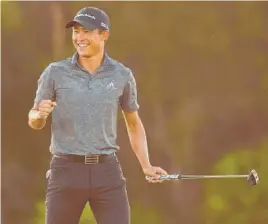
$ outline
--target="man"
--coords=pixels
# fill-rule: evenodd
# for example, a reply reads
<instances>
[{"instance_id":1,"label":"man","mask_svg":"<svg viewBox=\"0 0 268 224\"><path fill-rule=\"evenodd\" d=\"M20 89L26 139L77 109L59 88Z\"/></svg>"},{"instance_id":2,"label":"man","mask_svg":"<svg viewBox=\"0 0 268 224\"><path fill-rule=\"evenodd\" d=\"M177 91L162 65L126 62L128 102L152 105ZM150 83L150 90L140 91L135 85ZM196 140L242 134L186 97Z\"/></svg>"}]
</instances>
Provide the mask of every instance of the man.
<instances>
[{"instance_id":1,"label":"man","mask_svg":"<svg viewBox=\"0 0 268 224\"><path fill-rule=\"evenodd\" d=\"M109 18L105 12L97 8L87 7L80 10L71 22L67 23L66 28L72 28L72 39L76 52L73 56L64 60L52 63L44 70L39 79L34 105L29 114L29 126L36 130L44 128L48 116L52 112L52 133L50 149L52 157L47 175L46 212L46 224L78 224L81 214L88 201L98 224L130 224L130 211L124 176L119 162L116 156L119 147L116 143L116 122L118 106L122 109L131 145L145 175L152 177L151 182L160 182L159 175L167 173L162 169L151 165L149 159L145 131L138 114L137 92L135 80L131 70L107 55L103 49L109 36Z\"/></svg>"}]
</instances>

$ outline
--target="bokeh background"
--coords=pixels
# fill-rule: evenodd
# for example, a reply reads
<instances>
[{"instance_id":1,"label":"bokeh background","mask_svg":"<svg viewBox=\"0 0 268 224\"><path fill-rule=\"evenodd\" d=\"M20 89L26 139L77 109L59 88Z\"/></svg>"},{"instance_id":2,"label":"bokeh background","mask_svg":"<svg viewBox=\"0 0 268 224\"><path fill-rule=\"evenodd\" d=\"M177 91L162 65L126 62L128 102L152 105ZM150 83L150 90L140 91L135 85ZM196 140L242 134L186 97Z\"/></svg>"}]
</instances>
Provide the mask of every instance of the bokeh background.
<instances>
[{"instance_id":1,"label":"bokeh background","mask_svg":"<svg viewBox=\"0 0 268 224\"><path fill-rule=\"evenodd\" d=\"M50 125L39 131L32 131L27 124L28 111L32 107L39 75L50 62L60 60L74 54L70 30L65 30L64 26L82 6L94 6L105 9L111 18L111 36L107 44L107 52L114 58L122 62L133 70L137 81L141 117L146 128L152 163L162 167L170 173L181 172L187 174L247 174L252 167L259 172L261 184L251 188L245 180L198 180L174 182L166 182L156 185L148 184L145 180L137 160L131 149L121 113L119 114L118 141L121 147L119 156L127 182L129 196L131 204L133 224L264 224L268 223L268 149L268 106L267 102L268 86L268 2L1 2L2 17L1 24L2 42L1 46L2 82L2 218L3 224L44 224L45 173L48 168L50 157L48 149L50 141ZM80 223L95 223L90 209L86 207Z\"/></svg>"}]
</instances>

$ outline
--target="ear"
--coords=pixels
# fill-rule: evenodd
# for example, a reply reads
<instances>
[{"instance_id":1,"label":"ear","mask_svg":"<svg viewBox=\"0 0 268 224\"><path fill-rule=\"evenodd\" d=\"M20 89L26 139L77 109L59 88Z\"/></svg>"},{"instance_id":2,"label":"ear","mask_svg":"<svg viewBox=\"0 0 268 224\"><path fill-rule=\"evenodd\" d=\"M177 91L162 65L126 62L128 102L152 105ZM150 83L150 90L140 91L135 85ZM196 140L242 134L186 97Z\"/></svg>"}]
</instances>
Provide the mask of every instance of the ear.
<instances>
[{"instance_id":1,"label":"ear","mask_svg":"<svg viewBox=\"0 0 268 224\"><path fill-rule=\"evenodd\" d=\"M103 30L101 34L104 41L107 41L109 37L109 31L105 30Z\"/></svg>"}]
</instances>

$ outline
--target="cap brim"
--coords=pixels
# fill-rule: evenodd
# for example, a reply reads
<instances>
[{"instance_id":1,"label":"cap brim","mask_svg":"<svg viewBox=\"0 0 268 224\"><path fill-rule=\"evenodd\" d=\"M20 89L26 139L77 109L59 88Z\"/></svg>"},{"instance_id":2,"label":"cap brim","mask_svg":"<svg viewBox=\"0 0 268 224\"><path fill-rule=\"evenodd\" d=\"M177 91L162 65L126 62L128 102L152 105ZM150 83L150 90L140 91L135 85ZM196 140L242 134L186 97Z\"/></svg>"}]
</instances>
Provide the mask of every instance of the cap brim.
<instances>
[{"instance_id":1,"label":"cap brim","mask_svg":"<svg viewBox=\"0 0 268 224\"><path fill-rule=\"evenodd\" d=\"M75 19L71 21L66 24L65 28L70 28L76 25L77 24L79 24L89 30L93 30L98 28L97 26L91 23L80 20Z\"/></svg>"}]
</instances>

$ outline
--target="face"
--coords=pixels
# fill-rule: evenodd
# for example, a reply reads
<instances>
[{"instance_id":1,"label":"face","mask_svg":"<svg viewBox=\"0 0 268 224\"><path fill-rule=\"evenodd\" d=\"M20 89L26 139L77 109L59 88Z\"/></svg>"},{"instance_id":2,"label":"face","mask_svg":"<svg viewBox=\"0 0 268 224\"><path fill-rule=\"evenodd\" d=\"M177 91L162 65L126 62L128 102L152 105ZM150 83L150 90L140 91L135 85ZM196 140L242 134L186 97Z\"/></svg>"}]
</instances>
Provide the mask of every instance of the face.
<instances>
[{"instance_id":1,"label":"face","mask_svg":"<svg viewBox=\"0 0 268 224\"><path fill-rule=\"evenodd\" d=\"M78 53L81 57L89 58L98 54L105 50L104 49L105 42L108 38L108 31L101 31L97 29L93 30L89 30L78 24L77 24L73 27L72 38L73 44L76 49Z\"/></svg>"}]
</instances>

